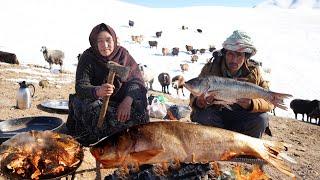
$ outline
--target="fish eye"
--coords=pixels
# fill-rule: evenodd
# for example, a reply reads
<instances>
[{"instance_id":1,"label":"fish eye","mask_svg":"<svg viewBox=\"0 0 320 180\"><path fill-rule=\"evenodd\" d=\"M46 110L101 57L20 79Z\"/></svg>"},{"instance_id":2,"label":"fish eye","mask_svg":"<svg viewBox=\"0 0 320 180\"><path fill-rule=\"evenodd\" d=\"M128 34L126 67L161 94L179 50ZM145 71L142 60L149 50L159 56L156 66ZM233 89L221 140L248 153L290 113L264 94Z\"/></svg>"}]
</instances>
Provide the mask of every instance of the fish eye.
<instances>
[{"instance_id":1,"label":"fish eye","mask_svg":"<svg viewBox=\"0 0 320 180\"><path fill-rule=\"evenodd\" d=\"M105 151L101 148L99 148L98 152L99 154L103 154L104 152Z\"/></svg>"}]
</instances>

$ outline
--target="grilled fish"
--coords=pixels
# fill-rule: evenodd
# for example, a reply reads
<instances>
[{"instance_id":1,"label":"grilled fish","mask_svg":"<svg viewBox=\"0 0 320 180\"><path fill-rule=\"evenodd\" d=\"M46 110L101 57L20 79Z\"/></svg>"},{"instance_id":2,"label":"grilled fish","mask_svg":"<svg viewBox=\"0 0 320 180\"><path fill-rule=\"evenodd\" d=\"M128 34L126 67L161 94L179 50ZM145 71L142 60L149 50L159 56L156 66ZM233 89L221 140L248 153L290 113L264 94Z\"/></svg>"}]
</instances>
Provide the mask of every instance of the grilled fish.
<instances>
[{"instance_id":1,"label":"grilled fish","mask_svg":"<svg viewBox=\"0 0 320 180\"><path fill-rule=\"evenodd\" d=\"M284 159L293 163L296 162L283 152L287 148L284 143L264 140L247 136L239 133L218 128L189 123L185 123L177 121L171 121L167 122L151 122L147 124L132 127L127 130L113 136L108 137L94 147L90 149L93 156L106 168L112 168L131 165L163 163L175 161L184 162L194 162L204 163L214 161L226 161L241 155L253 156L260 159L264 160L272 165L282 172L294 178L295 176L284 162Z\"/></svg>"},{"instance_id":2,"label":"grilled fish","mask_svg":"<svg viewBox=\"0 0 320 180\"><path fill-rule=\"evenodd\" d=\"M246 98L251 99L258 98L262 98L267 101L271 103L275 106L285 110L287 109L283 101L286 98L292 97L292 95L288 94L279 93L270 91L252 83L242 81L238 81L230 78L226 78L214 76L209 76L207 77L200 77L194 78L186 82L184 86L195 96L199 96L205 93L205 97L209 96L213 96L217 100L213 103L220 104L231 104L235 103L237 99Z\"/></svg>"}]
</instances>

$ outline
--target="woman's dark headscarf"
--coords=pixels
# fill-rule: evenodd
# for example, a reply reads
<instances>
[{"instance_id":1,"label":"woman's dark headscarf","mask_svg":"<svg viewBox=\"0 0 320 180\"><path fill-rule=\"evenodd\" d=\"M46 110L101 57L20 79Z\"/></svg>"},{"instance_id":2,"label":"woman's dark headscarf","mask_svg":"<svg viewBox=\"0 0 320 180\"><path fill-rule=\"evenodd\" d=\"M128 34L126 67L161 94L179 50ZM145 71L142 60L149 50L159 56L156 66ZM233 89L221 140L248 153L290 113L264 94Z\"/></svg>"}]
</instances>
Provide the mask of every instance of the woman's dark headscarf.
<instances>
[{"instance_id":1,"label":"woman's dark headscarf","mask_svg":"<svg viewBox=\"0 0 320 180\"><path fill-rule=\"evenodd\" d=\"M128 75L127 80L124 82L135 82L142 85L144 87L145 85L137 63L135 62L133 58L126 49L122 47L117 45L117 37L115 32L110 26L103 23L101 23L93 28L90 34L89 39L91 47L90 46L90 51L94 53L94 54L98 59L98 61L106 62L111 61L113 61L122 65L130 67L130 71ZM98 49L97 40L98 34L103 31L107 31L112 36L114 44L114 49L112 53L108 56L105 56L107 57L101 55Z\"/></svg>"}]
</instances>

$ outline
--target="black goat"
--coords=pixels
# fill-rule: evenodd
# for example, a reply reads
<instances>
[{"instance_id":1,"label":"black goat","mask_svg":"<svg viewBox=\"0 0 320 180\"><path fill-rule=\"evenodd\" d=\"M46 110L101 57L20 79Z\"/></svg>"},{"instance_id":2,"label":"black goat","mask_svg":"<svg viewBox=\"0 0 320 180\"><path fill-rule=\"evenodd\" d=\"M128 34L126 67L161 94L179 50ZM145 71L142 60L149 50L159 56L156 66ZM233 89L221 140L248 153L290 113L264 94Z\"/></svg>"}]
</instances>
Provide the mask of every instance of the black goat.
<instances>
[{"instance_id":1,"label":"black goat","mask_svg":"<svg viewBox=\"0 0 320 180\"><path fill-rule=\"evenodd\" d=\"M157 49L158 42L156 41L148 41L148 42L150 46L150 49L152 47L156 47Z\"/></svg>"},{"instance_id":2,"label":"black goat","mask_svg":"<svg viewBox=\"0 0 320 180\"><path fill-rule=\"evenodd\" d=\"M11 64L19 64L19 62L15 54L7 52L0 51L0 62L3 62Z\"/></svg>"},{"instance_id":3,"label":"black goat","mask_svg":"<svg viewBox=\"0 0 320 180\"><path fill-rule=\"evenodd\" d=\"M130 20L129 21L129 27L133 27L134 25L134 21Z\"/></svg>"},{"instance_id":4,"label":"black goat","mask_svg":"<svg viewBox=\"0 0 320 180\"><path fill-rule=\"evenodd\" d=\"M308 115L307 116L307 123L309 120L309 115L314 109L319 108L320 105L318 100L312 100L314 101L299 99L295 99L290 102L290 107L293 111L295 115L295 119L297 119L297 114L302 114L302 119L304 122L304 114Z\"/></svg>"},{"instance_id":5,"label":"black goat","mask_svg":"<svg viewBox=\"0 0 320 180\"><path fill-rule=\"evenodd\" d=\"M178 47L174 47L172 50L172 55L175 56L175 55L178 56L179 52L179 48Z\"/></svg>"},{"instance_id":6,"label":"black goat","mask_svg":"<svg viewBox=\"0 0 320 180\"><path fill-rule=\"evenodd\" d=\"M169 86L171 82L170 79L171 81L169 74L167 73L161 73L160 75L159 73L158 80L162 87L162 92L165 93L170 94L169 91Z\"/></svg>"},{"instance_id":7,"label":"black goat","mask_svg":"<svg viewBox=\"0 0 320 180\"><path fill-rule=\"evenodd\" d=\"M156 36L157 38L161 37L162 33L162 31L158 31L160 32L156 32Z\"/></svg>"}]
</instances>

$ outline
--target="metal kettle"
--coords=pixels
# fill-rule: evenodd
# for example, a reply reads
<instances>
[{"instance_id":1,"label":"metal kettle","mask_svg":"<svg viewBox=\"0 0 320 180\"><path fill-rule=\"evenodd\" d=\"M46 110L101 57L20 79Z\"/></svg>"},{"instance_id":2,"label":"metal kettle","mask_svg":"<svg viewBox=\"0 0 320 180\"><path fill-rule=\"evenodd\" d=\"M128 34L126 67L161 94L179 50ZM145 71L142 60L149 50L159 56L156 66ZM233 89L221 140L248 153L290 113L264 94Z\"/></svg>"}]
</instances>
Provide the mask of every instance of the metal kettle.
<instances>
[{"instance_id":1,"label":"metal kettle","mask_svg":"<svg viewBox=\"0 0 320 180\"><path fill-rule=\"evenodd\" d=\"M22 109L26 109L31 107L31 102L35 92L35 88L33 84L26 84L26 82L24 81L20 82L19 81L20 88L18 90L16 99L17 101L17 108ZM33 93L30 92L29 87L32 87Z\"/></svg>"}]
</instances>

